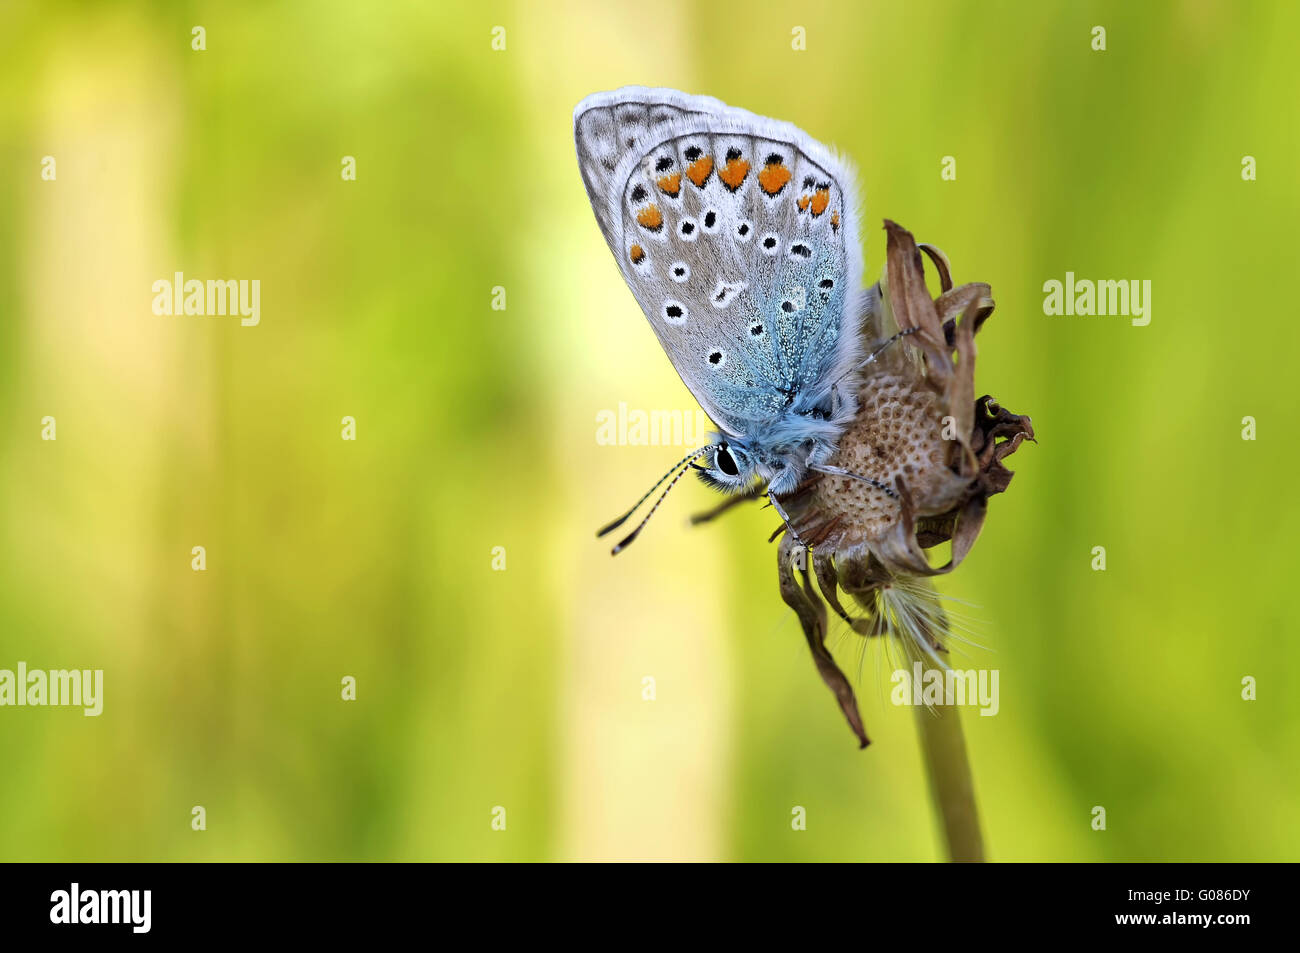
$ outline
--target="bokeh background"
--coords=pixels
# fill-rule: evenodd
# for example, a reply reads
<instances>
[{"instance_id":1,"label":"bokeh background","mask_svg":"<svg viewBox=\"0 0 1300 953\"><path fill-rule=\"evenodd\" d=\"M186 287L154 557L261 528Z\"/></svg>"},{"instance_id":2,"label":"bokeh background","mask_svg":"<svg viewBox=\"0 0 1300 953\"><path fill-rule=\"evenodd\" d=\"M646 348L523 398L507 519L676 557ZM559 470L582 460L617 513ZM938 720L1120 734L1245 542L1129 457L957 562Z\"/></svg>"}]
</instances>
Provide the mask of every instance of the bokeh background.
<instances>
[{"instance_id":1,"label":"bokeh background","mask_svg":"<svg viewBox=\"0 0 1300 953\"><path fill-rule=\"evenodd\" d=\"M947 250L959 280L990 281L999 307L981 336L977 389L1032 417L1041 440L1012 458L1018 474L967 563L941 583L984 644L960 661L1001 670L999 716L964 720L992 860L1294 860L1300 853L1300 709L1293 585L1296 576L1294 226L1300 214L1296 5L1285 3L688 3L200 2L107 3L4 0L0 27L0 667L103 668L105 710L0 708L0 859L13 860L935 859L941 856L910 710L893 708L877 647L862 657L859 693L874 746L859 753L777 591L771 513L752 508L697 530L685 518L716 499L691 480L632 549L613 560L592 530L634 500L681 451L596 442L601 410L695 408L624 286L595 225L573 158L571 110L585 94L630 83L677 86L799 124L855 161L865 189L867 275L880 272L886 215ZM1079 277L1152 280L1152 322L1043 315L1043 282L1071 270ZM152 314L152 281L174 274L262 281L262 322ZM848 635L838 653L855 670L861 646ZM207 831L191 831L192 806L207 808ZM1106 832L1090 829L1094 804L1108 809ZM957 180L940 179L942 156L956 157ZM1242 181L1244 155L1257 157L1258 180ZM1092 547L1106 546L1107 571L1092 571ZM1240 698L1245 675L1258 678L1258 700ZM190 569L195 545L207 547L207 571ZM345 675L357 678L357 701L340 700ZM341 180L344 155L356 156L357 181ZM57 441L40 439L44 416L57 418ZM356 417L357 441L341 440L343 416ZM1107 28L1107 51L1091 49L1093 26ZM793 806L807 809L807 831L791 830ZM41 180L43 156L57 158L57 180ZM206 51L191 50L193 26L206 28Z\"/></svg>"}]
</instances>

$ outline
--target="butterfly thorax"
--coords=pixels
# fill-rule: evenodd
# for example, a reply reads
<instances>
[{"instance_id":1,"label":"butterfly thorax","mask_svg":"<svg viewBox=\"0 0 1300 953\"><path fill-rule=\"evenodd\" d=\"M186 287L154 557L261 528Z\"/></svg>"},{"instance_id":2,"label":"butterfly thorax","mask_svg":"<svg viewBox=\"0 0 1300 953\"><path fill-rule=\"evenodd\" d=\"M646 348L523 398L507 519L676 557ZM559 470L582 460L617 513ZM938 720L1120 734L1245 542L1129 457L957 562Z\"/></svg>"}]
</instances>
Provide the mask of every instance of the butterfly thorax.
<instances>
[{"instance_id":1,"label":"butterfly thorax","mask_svg":"<svg viewBox=\"0 0 1300 953\"><path fill-rule=\"evenodd\" d=\"M838 387L824 397L811 393L806 399L797 393L787 410L757 424L744 436L713 435L713 443L726 451L719 462L715 453L714 465L699 474L704 481L720 489L737 492L758 486L778 495L792 492L805 478L811 468L824 464L835 455L840 438L853 418L855 407L849 387ZM735 464L727 464L727 454Z\"/></svg>"}]
</instances>

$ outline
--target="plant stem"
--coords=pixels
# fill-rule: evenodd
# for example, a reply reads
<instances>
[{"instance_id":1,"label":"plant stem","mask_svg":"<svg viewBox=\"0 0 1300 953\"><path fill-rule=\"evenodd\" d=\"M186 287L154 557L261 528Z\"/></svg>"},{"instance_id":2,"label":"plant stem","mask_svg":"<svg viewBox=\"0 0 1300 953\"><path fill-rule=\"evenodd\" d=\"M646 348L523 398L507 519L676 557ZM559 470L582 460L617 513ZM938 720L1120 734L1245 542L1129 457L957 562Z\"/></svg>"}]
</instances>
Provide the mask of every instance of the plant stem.
<instances>
[{"instance_id":1,"label":"plant stem","mask_svg":"<svg viewBox=\"0 0 1300 953\"><path fill-rule=\"evenodd\" d=\"M949 860L953 862L981 862L985 859L971 772L957 706L939 704L930 707L916 706L920 739L935 807L943 829ZM922 653L924 671L934 670L942 672L931 658ZM936 600L932 610L943 619Z\"/></svg>"}]
</instances>

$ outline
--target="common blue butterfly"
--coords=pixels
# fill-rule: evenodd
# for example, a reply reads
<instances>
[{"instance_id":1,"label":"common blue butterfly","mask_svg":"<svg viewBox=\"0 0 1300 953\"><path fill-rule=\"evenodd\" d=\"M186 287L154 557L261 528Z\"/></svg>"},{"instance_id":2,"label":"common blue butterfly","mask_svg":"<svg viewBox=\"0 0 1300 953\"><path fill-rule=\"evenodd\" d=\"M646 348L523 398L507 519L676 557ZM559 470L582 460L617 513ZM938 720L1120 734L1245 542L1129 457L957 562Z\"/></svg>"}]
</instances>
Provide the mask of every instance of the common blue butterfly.
<instances>
[{"instance_id":1,"label":"common blue butterfly","mask_svg":"<svg viewBox=\"0 0 1300 953\"><path fill-rule=\"evenodd\" d=\"M878 298L878 288L863 289L856 186L850 169L827 148L791 124L761 117L711 98L665 89L626 87L586 97L574 110L574 132L580 172L602 232L628 284L681 378L719 430L666 473L627 514L600 530L601 536L623 524L667 480L668 486L634 531L614 548L615 553L630 544L676 482L693 467L705 482L729 493L764 493L791 529L778 497L793 491L812 470L856 477L895 495L884 483L830 465L838 440L856 412L856 372L862 363L862 325Z\"/></svg>"}]
</instances>

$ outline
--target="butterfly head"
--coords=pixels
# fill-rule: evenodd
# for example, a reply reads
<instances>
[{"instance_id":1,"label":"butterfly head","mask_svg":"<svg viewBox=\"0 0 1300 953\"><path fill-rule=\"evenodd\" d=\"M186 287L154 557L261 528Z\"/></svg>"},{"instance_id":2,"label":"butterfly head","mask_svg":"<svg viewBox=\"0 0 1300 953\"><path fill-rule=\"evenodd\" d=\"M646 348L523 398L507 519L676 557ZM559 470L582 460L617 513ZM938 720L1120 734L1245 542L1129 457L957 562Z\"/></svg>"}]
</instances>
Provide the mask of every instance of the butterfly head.
<instances>
[{"instance_id":1,"label":"butterfly head","mask_svg":"<svg viewBox=\"0 0 1300 953\"><path fill-rule=\"evenodd\" d=\"M761 478L754 455L741 443L718 438L712 445L712 449L703 456L703 463L691 463L700 479L709 486L727 493L739 493L751 489Z\"/></svg>"},{"instance_id":2,"label":"butterfly head","mask_svg":"<svg viewBox=\"0 0 1300 953\"><path fill-rule=\"evenodd\" d=\"M675 464L623 515L600 529L596 536L604 536L621 526L662 486L667 483L654 504L632 531L612 549L615 555L632 543L682 476L693 468L701 480L717 489L733 494L754 494L783 495L796 489L805 474L834 452L834 441L839 429L825 420L792 425L788 420L746 439L714 433L710 444L693 450Z\"/></svg>"},{"instance_id":3,"label":"butterfly head","mask_svg":"<svg viewBox=\"0 0 1300 953\"><path fill-rule=\"evenodd\" d=\"M762 489L780 495L794 491L810 470L833 455L840 428L837 422L796 417L781 419L742 439L715 433L708 449L693 465L699 478L709 486L727 493L744 493Z\"/></svg>"}]
</instances>

